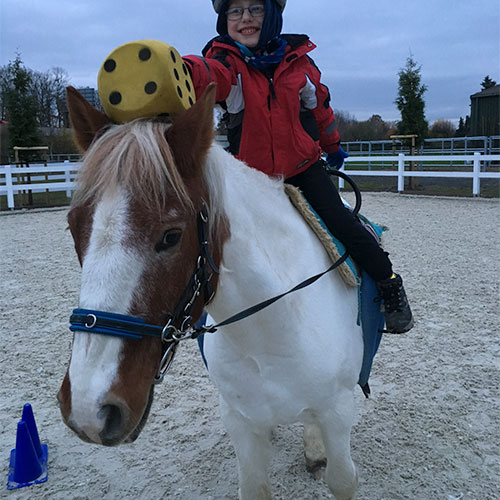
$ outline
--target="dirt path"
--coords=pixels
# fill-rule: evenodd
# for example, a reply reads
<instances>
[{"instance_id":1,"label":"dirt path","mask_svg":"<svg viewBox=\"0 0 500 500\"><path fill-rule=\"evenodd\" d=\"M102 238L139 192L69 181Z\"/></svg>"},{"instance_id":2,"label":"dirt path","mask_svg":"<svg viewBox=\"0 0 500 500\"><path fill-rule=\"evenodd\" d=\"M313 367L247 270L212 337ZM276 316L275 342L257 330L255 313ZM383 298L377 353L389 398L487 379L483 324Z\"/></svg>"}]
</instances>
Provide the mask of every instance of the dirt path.
<instances>
[{"instance_id":1,"label":"dirt path","mask_svg":"<svg viewBox=\"0 0 500 500\"><path fill-rule=\"evenodd\" d=\"M360 415L353 433L353 456L360 474L359 500L492 500L500 498L500 381L499 306L500 258L499 203L495 200L413 197L390 194L364 194L363 212L374 220L391 226L385 241L395 265L404 278L418 324L411 333L404 336L385 336L370 378L373 396L369 401L357 394ZM126 499L233 500L237 498L237 477L234 454L218 416L217 399L194 343L184 346L164 384L158 388L150 420L138 441L131 446L108 449L81 443L61 422L55 396L69 358L71 337L66 328L70 311L78 304L79 269L65 221L66 210L0 215L0 311L1 331L0 356L0 473L3 477L0 498L57 500ZM332 499L323 480L315 481L305 472L299 426L277 428L271 474L274 498L283 500ZM49 481L42 485L9 492L5 489L10 449L15 446L15 428L25 402L32 403L42 440L49 448Z\"/></svg>"}]
</instances>

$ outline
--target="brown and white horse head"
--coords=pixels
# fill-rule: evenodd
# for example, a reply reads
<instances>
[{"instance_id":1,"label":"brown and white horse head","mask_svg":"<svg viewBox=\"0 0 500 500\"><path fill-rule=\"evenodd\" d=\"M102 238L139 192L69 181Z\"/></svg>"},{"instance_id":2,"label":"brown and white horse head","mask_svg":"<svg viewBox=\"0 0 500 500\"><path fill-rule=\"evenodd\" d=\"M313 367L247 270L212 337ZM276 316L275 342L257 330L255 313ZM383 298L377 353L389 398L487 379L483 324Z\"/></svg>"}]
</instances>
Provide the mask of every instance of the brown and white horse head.
<instances>
[{"instance_id":1,"label":"brown and white horse head","mask_svg":"<svg viewBox=\"0 0 500 500\"><path fill-rule=\"evenodd\" d=\"M197 103L171 124L158 120L138 120L122 125L112 125L104 114L91 107L75 89L68 88L68 104L76 142L85 155L68 220L82 270L79 307L143 318L148 324L163 325L176 306L195 268L199 252L197 215L209 194L203 175L203 166L213 139L214 86L210 86ZM75 332L70 363L58 396L64 421L84 440L107 445L131 441L137 437L147 417L152 397L152 384L162 356L161 339L144 337L137 339ZM212 250L215 262L220 262L222 242L215 235ZM200 301L193 312L194 319L200 315L204 304Z\"/></svg>"}]
</instances>

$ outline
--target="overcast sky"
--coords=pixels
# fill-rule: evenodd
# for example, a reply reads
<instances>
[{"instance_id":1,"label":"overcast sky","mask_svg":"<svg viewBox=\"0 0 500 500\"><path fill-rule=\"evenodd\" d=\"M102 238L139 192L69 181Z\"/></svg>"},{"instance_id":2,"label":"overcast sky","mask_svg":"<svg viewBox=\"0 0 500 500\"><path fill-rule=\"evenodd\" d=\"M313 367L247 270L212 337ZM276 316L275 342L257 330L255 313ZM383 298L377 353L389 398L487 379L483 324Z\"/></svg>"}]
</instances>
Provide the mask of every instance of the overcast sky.
<instances>
[{"instance_id":1,"label":"overcast sky","mask_svg":"<svg viewBox=\"0 0 500 500\"><path fill-rule=\"evenodd\" d=\"M323 73L323 80L332 92L334 108L350 113L361 121L379 113L386 121L401 118L394 102L397 92L397 74L411 53L420 66L423 82L428 88L425 98L427 119L432 122L438 119L456 120L469 113L470 95L480 90L480 83L486 75L500 83L500 0L358 0L354 1L326 0L288 0L284 15L284 32L305 33L319 46L311 55ZM175 46L182 54L199 53L207 41L215 35L216 16L209 0L0 0L0 65L6 65L19 52L26 67L44 72L54 67L62 67L69 75L71 84L77 87L96 87L97 72L105 57L120 44L145 38L162 40Z\"/></svg>"}]
</instances>

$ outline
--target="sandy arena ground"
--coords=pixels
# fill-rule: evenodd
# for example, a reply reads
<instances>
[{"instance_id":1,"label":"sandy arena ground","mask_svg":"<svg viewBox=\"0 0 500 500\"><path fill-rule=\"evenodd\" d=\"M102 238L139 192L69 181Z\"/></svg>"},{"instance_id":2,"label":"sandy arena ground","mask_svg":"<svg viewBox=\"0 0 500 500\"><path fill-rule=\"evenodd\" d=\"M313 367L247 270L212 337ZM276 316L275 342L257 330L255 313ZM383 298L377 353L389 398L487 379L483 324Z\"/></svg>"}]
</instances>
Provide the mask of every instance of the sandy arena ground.
<instances>
[{"instance_id":1,"label":"sandy arena ground","mask_svg":"<svg viewBox=\"0 0 500 500\"><path fill-rule=\"evenodd\" d=\"M364 194L363 212L373 220L391 226L385 241L398 270L403 276L418 325L405 336L385 336L371 374L372 398L367 400L358 391L359 417L352 433L353 457L358 466L360 479L358 500L492 500L500 498L500 388L499 305L500 257L499 204L497 200L417 197L391 194ZM69 360L71 336L67 328L70 311L78 305L79 267L66 226L66 209L0 215L0 322L0 450L1 498L58 500L111 499L175 499L182 500L237 499L237 472L233 449L219 419L217 396L193 342L185 344L163 385L159 387L148 424L135 444L109 449L80 442L61 421L55 396ZM276 429L271 475L274 498L283 500L332 499L324 481L311 478L304 468L300 425ZM44 484L11 492L5 490L10 449L15 447L16 425L24 403L32 402L42 442L49 445L49 481Z\"/></svg>"}]
</instances>

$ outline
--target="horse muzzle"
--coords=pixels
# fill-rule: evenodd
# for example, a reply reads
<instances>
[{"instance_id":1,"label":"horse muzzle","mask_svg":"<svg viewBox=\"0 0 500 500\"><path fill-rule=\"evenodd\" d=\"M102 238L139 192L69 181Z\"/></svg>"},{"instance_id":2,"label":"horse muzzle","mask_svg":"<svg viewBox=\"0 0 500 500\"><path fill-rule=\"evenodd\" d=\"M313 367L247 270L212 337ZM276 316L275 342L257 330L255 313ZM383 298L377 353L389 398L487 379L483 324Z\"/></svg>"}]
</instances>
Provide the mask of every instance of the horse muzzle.
<instances>
[{"instance_id":1,"label":"horse muzzle","mask_svg":"<svg viewBox=\"0 0 500 500\"><path fill-rule=\"evenodd\" d=\"M87 403L80 404L76 407L72 406L66 395L67 389L64 382L58 394L58 399L64 423L84 442L109 446L115 446L120 444L131 443L137 439L145 425L149 414L153 399L154 390L152 385L145 407L138 417L124 401L114 395L110 395L99 404Z\"/></svg>"}]
</instances>

